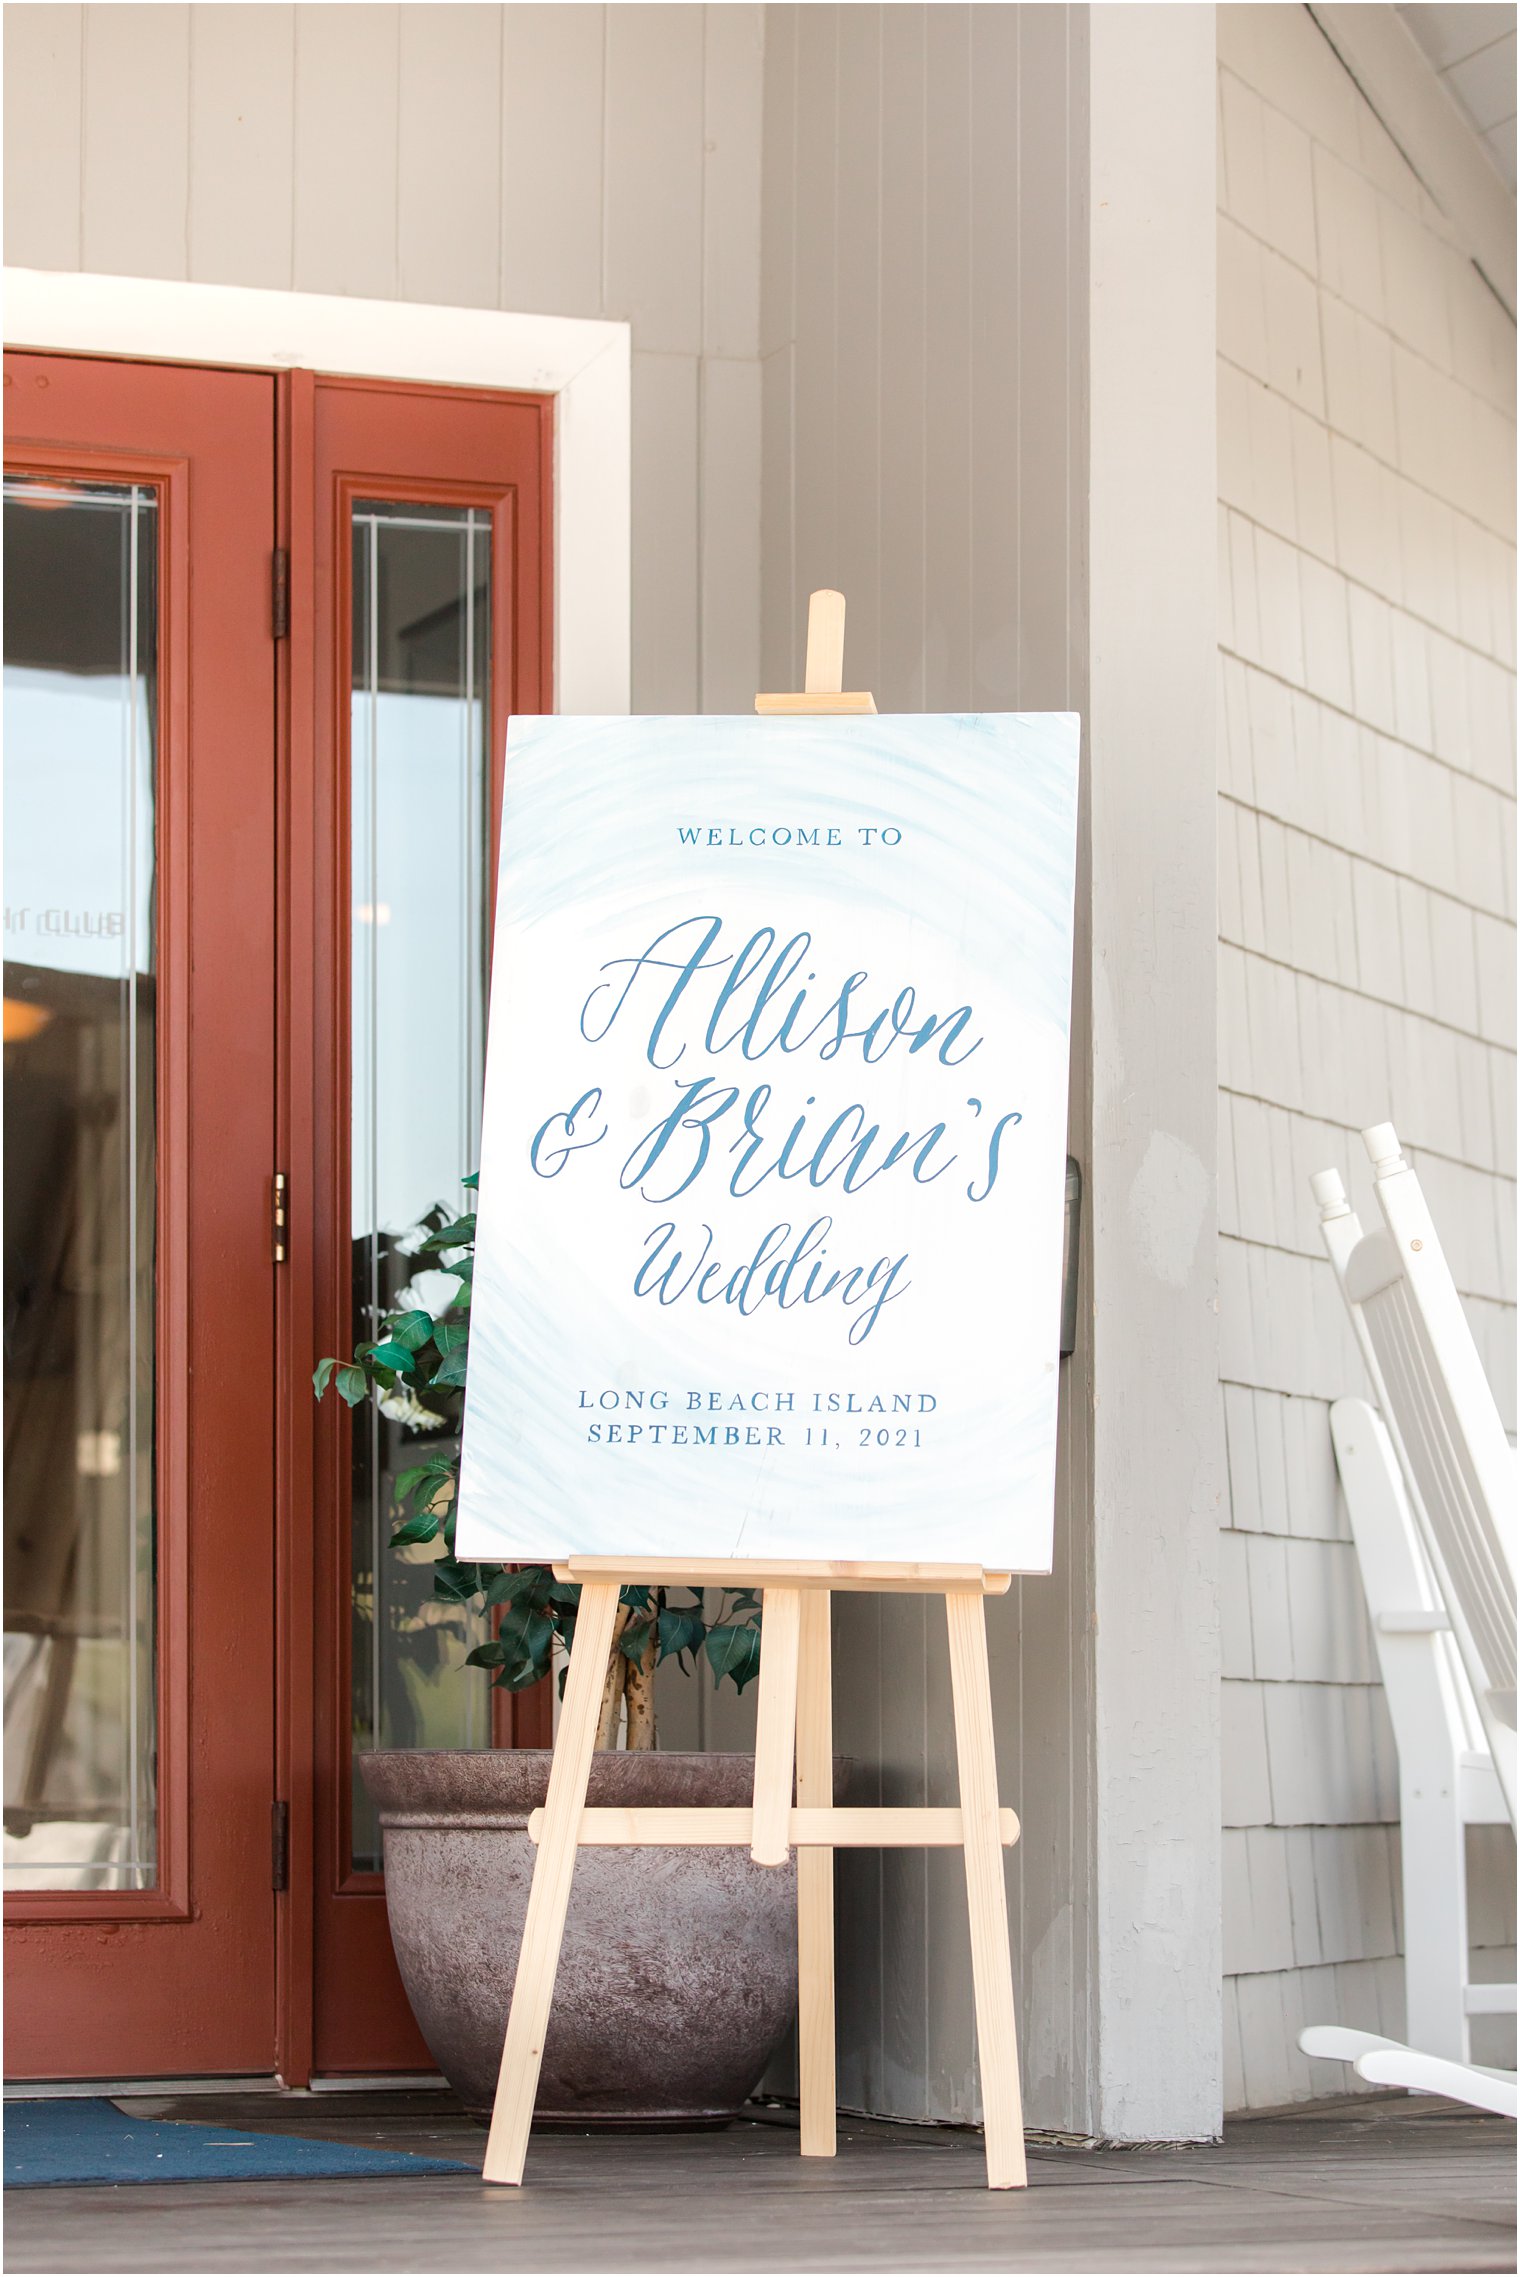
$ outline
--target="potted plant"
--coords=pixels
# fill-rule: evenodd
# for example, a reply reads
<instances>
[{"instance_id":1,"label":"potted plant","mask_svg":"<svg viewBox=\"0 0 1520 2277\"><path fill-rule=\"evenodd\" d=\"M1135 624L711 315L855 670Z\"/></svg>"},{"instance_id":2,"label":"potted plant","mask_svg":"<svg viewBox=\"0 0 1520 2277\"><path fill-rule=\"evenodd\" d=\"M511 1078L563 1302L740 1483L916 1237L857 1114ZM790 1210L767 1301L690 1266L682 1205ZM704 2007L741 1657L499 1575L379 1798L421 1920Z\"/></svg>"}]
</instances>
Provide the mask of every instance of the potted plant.
<instances>
[{"instance_id":1,"label":"potted plant","mask_svg":"<svg viewBox=\"0 0 1520 2277\"><path fill-rule=\"evenodd\" d=\"M796 2006L794 1870L760 1868L739 1848L586 1849L578 1862L539 2090L537 2117L554 2124L724 2125L736 2115L781 2040ZM382 1823L390 1930L408 1997L434 2058L466 2106L486 2117L494 2089L533 1862L527 1816L546 1799L549 1750L375 1750L359 1766ZM454 1553L460 1431L465 1394L475 1221L437 1206L392 1247L407 1282L348 1360L322 1359L313 1376L318 1397L333 1389L351 1409L369 1400L426 1445L395 1480L394 1550L433 1549L433 1598L487 1617L492 1631L467 1660L510 1692L558 1679L574 1644L579 1590L545 1567L460 1560ZM624 1588L606 1678L589 1802L614 1805L745 1805L752 1794L752 1756L658 1752L653 1675L671 1657L689 1674L702 1657L716 1680L744 1689L760 1667L760 1604L751 1591L698 1592ZM410 1284L431 1267L428 1305Z\"/></svg>"}]
</instances>

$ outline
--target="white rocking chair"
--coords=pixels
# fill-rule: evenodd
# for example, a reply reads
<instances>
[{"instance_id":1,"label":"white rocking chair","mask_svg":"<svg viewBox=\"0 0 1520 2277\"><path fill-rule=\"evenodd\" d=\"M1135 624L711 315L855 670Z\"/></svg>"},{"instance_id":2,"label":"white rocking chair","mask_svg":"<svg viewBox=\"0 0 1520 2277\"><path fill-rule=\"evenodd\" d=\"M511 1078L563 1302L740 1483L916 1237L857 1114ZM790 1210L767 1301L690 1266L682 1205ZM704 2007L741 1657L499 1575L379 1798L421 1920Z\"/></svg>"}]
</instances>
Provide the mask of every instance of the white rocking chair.
<instances>
[{"instance_id":1,"label":"white rocking chair","mask_svg":"<svg viewBox=\"0 0 1520 2277\"><path fill-rule=\"evenodd\" d=\"M1330 1427L1398 1752L1402 1835L1405 2026L1411 2043L1446 2062L1469 2062L1471 2017L1516 2011L1515 1985L1470 1981L1465 1836L1468 1824L1509 1824L1509 1814L1460 1659L1412 1518L1398 1464L1382 1421L1367 1401L1348 1397L1331 1406Z\"/></svg>"},{"instance_id":2,"label":"white rocking chair","mask_svg":"<svg viewBox=\"0 0 1520 2277\"><path fill-rule=\"evenodd\" d=\"M1382 1423L1363 1400L1343 1400L1331 1410L1333 1434L1400 1757L1408 2045L1340 2027L1310 2027L1298 2044L1309 2055L1351 2063L1369 2081L1451 2096L1514 2117L1516 2076L1470 2063L1470 2016L1515 2008L1514 1986L1472 1985L1468 1975L1463 1828L1470 1823L1516 1822L1515 1463L1417 1179L1403 1160L1392 1125L1364 1132L1386 1230L1364 1235L1336 1171L1313 1179L1325 1239L1382 1411Z\"/></svg>"}]
</instances>

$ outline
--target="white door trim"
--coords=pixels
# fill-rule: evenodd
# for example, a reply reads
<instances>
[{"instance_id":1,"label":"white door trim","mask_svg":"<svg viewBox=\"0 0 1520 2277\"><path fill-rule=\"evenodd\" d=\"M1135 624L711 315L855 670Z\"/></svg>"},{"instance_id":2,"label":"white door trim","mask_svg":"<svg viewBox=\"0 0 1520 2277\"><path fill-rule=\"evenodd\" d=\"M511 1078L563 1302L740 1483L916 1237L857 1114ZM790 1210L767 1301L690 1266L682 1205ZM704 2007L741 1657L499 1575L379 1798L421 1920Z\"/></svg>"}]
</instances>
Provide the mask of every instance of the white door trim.
<instances>
[{"instance_id":1,"label":"white door trim","mask_svg":"<svg viewBox=\"0 0 1520 2277\"><path fill-rule=\"evenodd\" d=\"M278 370L298 367L321 372L553 394L556 400L554 596L556 710L574 713L625 714L630 702L631 426L631 333L626 322L546 316L85 273L5 268L4 336L8 346Z\"/></svg>"}]
</instances>

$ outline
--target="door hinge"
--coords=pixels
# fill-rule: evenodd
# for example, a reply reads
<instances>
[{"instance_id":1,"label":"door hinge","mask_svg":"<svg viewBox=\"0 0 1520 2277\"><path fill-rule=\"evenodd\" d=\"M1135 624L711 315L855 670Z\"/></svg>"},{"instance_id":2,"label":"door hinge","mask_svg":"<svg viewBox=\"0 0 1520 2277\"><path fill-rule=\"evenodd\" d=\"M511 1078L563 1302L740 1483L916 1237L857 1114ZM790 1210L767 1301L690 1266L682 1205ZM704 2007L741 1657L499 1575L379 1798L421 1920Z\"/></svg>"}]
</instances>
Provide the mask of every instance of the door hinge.
<instances>
[{"instance_id":1,"label":"door hinge","mask_svg":"<svg viewBox=\"0 0 1520 2277\"><path fill-rule=\"evenodd\" d=\"M275 1801L272 1805L271 1836L271 1887L274 1892L283 1893L289 1888L289 1804L284 1801Z\"/></svg>"},{"instance_id":2,"label":"door hinge","mask_svg":"<svg viewBox=\"0 0 1520 2277\"><path fill-rule=\"evenodd\" d=\"M277 640L287 637L289 632L289 600L290 556L287 548L276 548L272 554L271 571L271 612L273 637Z\"/></svg>"},{"instance_id":3,"label":"door hinge","mask_svg":"<svg viewBox=\"0 0 1520 2277\"><path fill-rule=\"evenodd\" d=\"M285 1263L287 1256L287 1226L288 1179L284 1172L274 1172L272 1182L272 1245L273 1261L277 1264Z\"/></svg>"}]
</instances>

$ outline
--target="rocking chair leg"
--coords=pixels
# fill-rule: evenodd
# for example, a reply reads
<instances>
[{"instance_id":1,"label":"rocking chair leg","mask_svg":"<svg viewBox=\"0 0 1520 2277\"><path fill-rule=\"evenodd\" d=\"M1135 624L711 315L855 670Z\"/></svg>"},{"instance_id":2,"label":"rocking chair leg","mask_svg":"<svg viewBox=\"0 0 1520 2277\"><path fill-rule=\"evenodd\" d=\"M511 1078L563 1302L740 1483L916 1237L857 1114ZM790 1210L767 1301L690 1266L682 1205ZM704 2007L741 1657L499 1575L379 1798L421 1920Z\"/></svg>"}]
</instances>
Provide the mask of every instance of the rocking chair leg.
<instances>
[{"instance_id":1,"label":"rocking chair leg","mask_svg":"<svg viewBox=\"0 0 1520 2277\"><path fill-rule=\"evenodd\" d=\"M616 1581L586 1583L582 1593L550 1775L542 1835L535 1864L483 2172L486 2182L516 2185L521 2183L572 1880L579 1829L591 1764L606 1667L620 1592Z\"/></svg>"},{"instance_id":2,"label":"rocking chair leg","mask_svg":"<svg viewBox=\"0 0 1520 2277\"><path fill-rule=\"evenodd\" d=\"M802 2156L833 2157L836 2151L836 2104L834 1914L834 1856L831 1848L810 1845L797 1850L798 1900L800 2145ZM829 1808L833 1802L830 1592L821 1589L804 1592L801 1619L797 1736L797 1799L800 1807Z\"/></svg>"}]
</instances>

